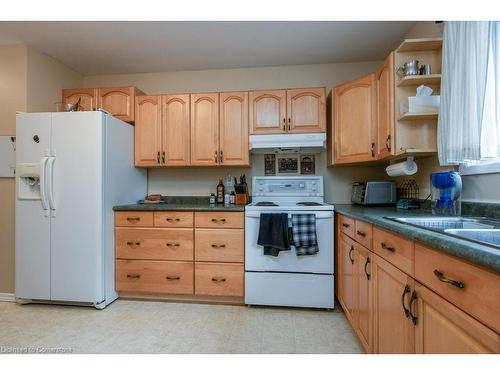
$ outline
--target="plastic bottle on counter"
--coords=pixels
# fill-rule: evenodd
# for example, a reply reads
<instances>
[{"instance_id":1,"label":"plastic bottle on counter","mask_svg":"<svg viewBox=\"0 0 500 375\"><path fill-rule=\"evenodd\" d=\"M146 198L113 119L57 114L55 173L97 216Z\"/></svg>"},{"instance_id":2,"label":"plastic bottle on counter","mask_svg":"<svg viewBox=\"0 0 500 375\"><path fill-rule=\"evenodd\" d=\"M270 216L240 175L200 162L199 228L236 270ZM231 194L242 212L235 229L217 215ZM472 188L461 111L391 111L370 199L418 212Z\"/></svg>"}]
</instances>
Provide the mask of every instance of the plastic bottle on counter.
<instances>
[{"instance_id":1,"label":"plastic bottle on counter","mask_svg":"<svg viewBox=\"0 0 500 375\"><path fill-rule=\"evenodd\" d=\"M224 204L225 206L229 206L230 204L231 195L228 193L226 193L224 197Z\"/></svg>"},{"instance_id":2,"label":"plastic bottle on counter","mask_svg":"<svg viewBox=\"0 0 500 375\"><path fill-rule=\"evenodd\" d=\"M210 205L215 205L216 203L216 197L214 193L213 192L210 196Z\"/></svg>"},{"instance_id":3,"label":"plastic bottle on counter","mask_svg":"<svg viewBox=\"0 0 500 375\"><path fill-rule=\"evenodd\" d=\"M233 190L230 195L230 204L235 204L235 193Z\"/></svg>"},{"instance_id":4,"label":"plastic bottle on counter","mask_svg":"<svg viewBox=\"0 0 500 375\"><path fill-rule=\"evenodd\" d=\"M219 181L216 189L217 191L216 200L218 205L219 204L223 204L224 202L224 185L221 178Z\"/></svg>"}]
</instances>

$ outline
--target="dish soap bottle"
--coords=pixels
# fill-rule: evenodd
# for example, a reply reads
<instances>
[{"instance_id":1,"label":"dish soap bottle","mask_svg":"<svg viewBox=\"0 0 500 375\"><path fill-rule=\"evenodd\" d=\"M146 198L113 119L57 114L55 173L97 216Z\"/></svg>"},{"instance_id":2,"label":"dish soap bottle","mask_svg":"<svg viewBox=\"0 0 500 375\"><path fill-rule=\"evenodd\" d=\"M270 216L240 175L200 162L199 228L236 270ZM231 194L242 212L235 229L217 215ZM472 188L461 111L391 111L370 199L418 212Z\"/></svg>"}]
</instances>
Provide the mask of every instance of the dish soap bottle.
<instances>
[{"instance_id":1,"label":"dish soap bottle","mask_svg":"<svg viewBox=\"0 0 500 375\"><path fill-rule=\"evenodd\" d=\"M216 188L217 194L216 196L218 205L219 204L223 204L224 202L224 185L222 179L219 179L219 181L217 186Z\"/></svg>"}]
</instances>

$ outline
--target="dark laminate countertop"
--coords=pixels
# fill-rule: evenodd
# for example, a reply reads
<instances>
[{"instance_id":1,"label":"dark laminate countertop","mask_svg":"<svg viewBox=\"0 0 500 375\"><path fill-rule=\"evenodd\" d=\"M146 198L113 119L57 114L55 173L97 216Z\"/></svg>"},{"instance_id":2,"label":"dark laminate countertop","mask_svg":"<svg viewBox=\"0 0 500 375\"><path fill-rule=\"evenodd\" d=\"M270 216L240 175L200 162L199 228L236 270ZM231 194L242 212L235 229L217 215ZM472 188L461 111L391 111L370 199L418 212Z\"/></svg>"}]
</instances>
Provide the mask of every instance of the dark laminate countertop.
<instances>
[{"instance_id":1,"label":"dark laminate countertop","mask_svg":"<svg viewBox=\"0 0 500 375\"><path fill-rule=\"evenodd\" d=\"M136 204L118 205L113 207L113 211L209 211L220 211L243 212L245 209L245 205L230 205L226 206L222 204L214 205L210 205L209 201L209 197L175 196L161 197L167 203L149 204Z\"/></svg>"},{"instance_id":2,"label":"dark laminate countertop","mask_svg":"<svg viewBox=\"0 0 500 375\"><path fill-rule=\"evenodd\" d=\"M470 262L490 269L500 273L500 250L484 245L428 230L419 228L410 225L394 222L383 217L410 217L429 216L433 214L428 210L409 210L397 209L393 207L368 207L346 204L333 204L337 213L367 222L382 228L402 235L430 247L461 258Z\"/></svg>"}]
</instances>

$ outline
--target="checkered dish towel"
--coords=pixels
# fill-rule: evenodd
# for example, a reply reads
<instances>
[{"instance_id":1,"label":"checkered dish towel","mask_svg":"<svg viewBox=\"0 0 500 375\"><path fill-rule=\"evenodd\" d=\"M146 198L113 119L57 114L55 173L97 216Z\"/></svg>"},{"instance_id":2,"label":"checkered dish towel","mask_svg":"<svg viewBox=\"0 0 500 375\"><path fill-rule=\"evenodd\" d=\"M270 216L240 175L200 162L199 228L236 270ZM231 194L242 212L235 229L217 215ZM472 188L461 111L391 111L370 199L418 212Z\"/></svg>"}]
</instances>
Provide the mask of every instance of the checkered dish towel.
<instances>
[{"instance_id":1,"label":"checkered dish towel","mask_svg":"<svg viewBox=\"0 0 500 375\"><path fill-rule=\"evenodd\" d=\"M296 256L313 255L319 252L316 233L316 223L314 214L292 214L292 227L293 245L296 247Z\"/></svg>"}]
</instances>

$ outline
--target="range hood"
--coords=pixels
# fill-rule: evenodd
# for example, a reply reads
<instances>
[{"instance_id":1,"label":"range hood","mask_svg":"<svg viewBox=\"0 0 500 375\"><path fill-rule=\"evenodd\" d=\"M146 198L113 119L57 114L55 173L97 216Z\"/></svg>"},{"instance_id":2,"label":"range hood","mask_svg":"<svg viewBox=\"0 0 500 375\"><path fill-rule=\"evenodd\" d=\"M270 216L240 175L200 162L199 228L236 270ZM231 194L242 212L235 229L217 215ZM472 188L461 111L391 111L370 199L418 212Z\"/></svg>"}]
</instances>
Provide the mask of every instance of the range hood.
<instances>
[{"instance_id":1,"label":"range hood","mask_svg":"<svg viewBox=\"0 0 500 375\"><path fill-rule=\"evenodd\" d=\"M325 149L326 133L307 133L305 134L290 134L268 135L250 135L249 139L250 147L252 153L294 153L298 152L309 153L319 153Z\"/></svg>"}]
</instances>

